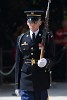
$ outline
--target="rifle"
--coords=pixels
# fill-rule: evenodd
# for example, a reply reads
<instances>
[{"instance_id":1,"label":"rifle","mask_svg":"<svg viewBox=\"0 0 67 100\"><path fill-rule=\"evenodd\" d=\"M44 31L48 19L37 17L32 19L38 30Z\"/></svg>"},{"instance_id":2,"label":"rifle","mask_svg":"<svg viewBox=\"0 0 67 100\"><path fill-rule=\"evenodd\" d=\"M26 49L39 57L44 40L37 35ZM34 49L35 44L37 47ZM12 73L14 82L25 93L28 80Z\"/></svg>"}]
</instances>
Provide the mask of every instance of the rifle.
<instances>
[{"instance_id":1,"label":"rifle","mask_svg":"<svg viewBox=\"0 0 67 100\"><path fill-rule=\"evenodd\" d=\"M48 30L50 30L48 29L48 21L49 21L49 6L51 2L51 0L48 0L47 10L46 10L46 15L45 15L45 27L44 30L45 30L46 34L49 32ZM45 37L47 36L45 34L43 34L43 36L42 36L42 44L40 45L41 47L40 59L43 58L44 55L44 52L45 52ZM43 33L44 33L44 32Z\"/></svg>"}]
</instances>

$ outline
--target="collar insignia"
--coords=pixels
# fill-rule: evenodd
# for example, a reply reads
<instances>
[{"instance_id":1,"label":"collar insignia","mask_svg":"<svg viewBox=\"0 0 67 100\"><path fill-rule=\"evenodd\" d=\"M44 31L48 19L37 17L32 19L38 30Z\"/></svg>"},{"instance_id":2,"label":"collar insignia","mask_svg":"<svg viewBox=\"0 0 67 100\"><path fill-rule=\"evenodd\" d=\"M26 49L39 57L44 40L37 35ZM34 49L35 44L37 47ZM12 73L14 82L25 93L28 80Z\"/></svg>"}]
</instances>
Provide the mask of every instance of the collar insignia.
<instances>
[{"instance_id":1,"label":"collar insignia","mask_svg":"<svg viewBox=\"0 0 67 100\"><path fill-rule=\"evenodd\" d=\"M26 35L27 38L29 35Z\"/></svg>"},{"instance_id":2,"label":"collar insignia","mask_svg":"<svg viewBox=\"0 0 67 100\"><path fill-rule=\"evenodd\" d=\"M41 36L41 34L38 35Z\"/></svg>"}]
</instances>

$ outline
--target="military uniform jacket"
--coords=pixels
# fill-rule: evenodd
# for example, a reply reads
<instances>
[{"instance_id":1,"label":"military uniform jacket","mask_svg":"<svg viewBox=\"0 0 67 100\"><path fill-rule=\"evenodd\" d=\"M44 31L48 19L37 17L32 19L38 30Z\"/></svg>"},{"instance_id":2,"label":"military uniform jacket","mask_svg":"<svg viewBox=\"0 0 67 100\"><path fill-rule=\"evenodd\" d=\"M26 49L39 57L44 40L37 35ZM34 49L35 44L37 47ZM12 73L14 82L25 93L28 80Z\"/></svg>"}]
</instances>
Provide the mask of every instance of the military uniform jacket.
<instances>
[{"instance_id":1,"label":"military uniform jacket","mask_svg":"<svg viewBox=\"0 0 67 100\"><path fill-rule=\"evenodd\" d=\"M48 62L46 66L42 68L38 67L37 62L35 64L32 65L28 60L35 59L37 61L40 59L40 55L41 49L40 51L39 45L42 41L42 36L43 32L42 31L38 31L40 32L38 33L35 40L34 41L33 43L30 36L30 32L29 31L27 32L23 35L21 39L20 40L20 36L18 36L17 43L16 52L16 56L15 71L15 87L16 89L20 88L20 89L32 91L37 90L44 90L49 88L50 86L50 69L52 66L53 65L55 52L54 51L55 47L54 49L54 43L53 34L49 35L50 39L47 40L47 36L46 34L45 48L44 58L46 58ZM43 33L45 34L47 33Z\"/></svg>"}]
</instances>

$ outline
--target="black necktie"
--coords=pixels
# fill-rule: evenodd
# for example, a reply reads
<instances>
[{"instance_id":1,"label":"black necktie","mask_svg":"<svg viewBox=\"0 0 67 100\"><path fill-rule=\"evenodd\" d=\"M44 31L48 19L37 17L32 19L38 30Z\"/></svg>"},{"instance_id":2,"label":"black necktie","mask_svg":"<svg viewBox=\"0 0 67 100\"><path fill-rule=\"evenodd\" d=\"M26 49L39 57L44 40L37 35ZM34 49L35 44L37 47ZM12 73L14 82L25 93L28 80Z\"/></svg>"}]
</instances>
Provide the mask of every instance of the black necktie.
<instances>
[{"instance_id":1,"label":"black necktie","mask_svg":"<svg viewBox=\"0 0 67 100\"><path fill-rule=\"evenodd\" d=\"M35 39L35 33L33 33L32 36L32 41L36 40Z\"/></svg>"}]
</instances>

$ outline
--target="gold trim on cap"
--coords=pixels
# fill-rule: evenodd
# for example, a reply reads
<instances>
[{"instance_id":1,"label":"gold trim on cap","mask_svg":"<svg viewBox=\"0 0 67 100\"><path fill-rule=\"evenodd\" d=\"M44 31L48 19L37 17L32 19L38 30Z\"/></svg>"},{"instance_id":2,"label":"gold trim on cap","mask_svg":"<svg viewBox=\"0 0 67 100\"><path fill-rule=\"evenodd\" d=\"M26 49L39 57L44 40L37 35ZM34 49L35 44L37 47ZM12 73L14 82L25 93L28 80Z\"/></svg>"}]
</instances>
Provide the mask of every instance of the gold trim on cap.
<instances>
[{"instance_id":1,"label":"gold trim on cap","mask_svg":"<svg viewBox=\"0 0 67 100\"><path fill-rule=\"evenodd\" d=\"M42 15L34 14L27 14L27 16L36 16L40 17Z\"/></svg>"}]
</instances>

